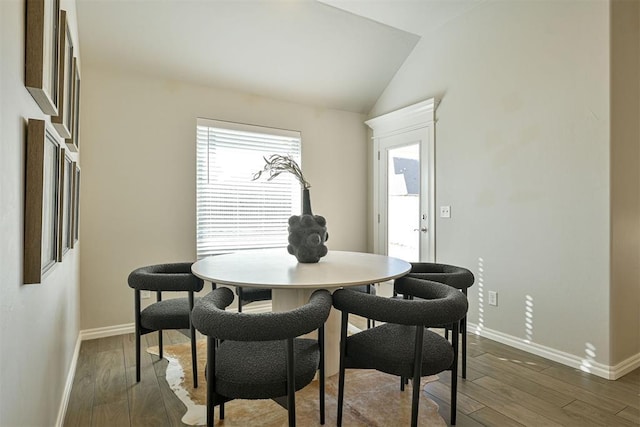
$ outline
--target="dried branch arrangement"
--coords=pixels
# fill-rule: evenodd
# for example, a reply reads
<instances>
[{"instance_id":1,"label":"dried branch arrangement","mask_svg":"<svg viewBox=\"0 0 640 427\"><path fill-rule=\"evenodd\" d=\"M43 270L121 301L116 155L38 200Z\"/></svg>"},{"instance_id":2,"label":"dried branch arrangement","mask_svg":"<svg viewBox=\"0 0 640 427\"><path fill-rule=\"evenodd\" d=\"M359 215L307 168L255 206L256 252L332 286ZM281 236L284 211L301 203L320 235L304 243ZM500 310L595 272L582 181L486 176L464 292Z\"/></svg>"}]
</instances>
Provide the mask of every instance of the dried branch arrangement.
<instances>
[{"instance_id":1,"label":"dried branch arrangement","mask_svg":"<svg viewBox=\"0 0 640 427\"><path fill-rule=\"evenodd\" d=\"M269 176L267 180L271 181L279 175L285 172L294 175L299 182L302 188L306 189L310 188L310 184L304 177L301 168L291 156L286 155L286 156L274 154L268 158L264 158L266 164L262 170L255 173L253 176L252 180L257 180L264 174L268 174Z\"/></svg>"}]
</instances>

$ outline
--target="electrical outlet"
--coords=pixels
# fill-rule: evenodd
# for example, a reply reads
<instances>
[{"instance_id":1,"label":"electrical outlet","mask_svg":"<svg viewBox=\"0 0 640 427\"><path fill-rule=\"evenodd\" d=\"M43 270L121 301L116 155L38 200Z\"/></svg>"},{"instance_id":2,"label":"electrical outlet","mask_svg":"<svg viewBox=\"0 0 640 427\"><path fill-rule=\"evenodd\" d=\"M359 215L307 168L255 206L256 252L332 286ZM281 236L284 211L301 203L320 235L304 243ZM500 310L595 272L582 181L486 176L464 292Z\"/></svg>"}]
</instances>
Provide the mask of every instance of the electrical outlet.
<instances>
[{"instance_id":1,"label":"electrical outlet","mask_svg":"<svg viewBox=\"0 0 640 427\"><path fill-rule=\"evenodd\" d=\"M443 218L450 218L451 216L451 207L449 206L441 206L440 209L440 217Z\"/></svg>"},{"instance_id":2,"label":"electrical outlet","mask_svg":"<svg viewBox=\"0 0 640 427\"><path fill-rule=\"evenodd\" d=\"M498 305L498 300L497 302L498 295L496 291L490 291L488 292L489 300L489 305L496 306Z\"/></svg>"},{"instance_id":3,"label":"electrical outlet","mask_svg":"<svg viewBox=\"0 0 640 427\"><path fill-rule=\"evenodd\" d=\"M151 297L151 291L146 290L142 290L141 293L141 298L143 299L147 299Z\"/></svg>"}]
</instances>

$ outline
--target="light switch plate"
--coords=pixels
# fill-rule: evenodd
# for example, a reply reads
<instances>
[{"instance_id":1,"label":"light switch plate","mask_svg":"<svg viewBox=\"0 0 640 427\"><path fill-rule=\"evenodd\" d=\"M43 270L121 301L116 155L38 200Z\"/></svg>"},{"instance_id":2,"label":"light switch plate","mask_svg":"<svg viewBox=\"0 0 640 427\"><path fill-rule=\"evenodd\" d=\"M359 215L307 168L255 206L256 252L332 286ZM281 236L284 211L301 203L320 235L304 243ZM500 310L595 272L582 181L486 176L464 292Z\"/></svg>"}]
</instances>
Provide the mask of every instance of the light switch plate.
<instances>
[{"instance_id":1,"label":"light switch plate","mask_svg":"<svg viewBox=\"0 0 640 427\"><path fill-rule=\"evenodd\" d=\"M440 209L440 217L443 218L450 218L451 216L451 207L449 206L441 206Z\"/></svg>"},{"instance_id":2,"label":"light switch plate","mask_svg":"<svg viewBox=\"0 0 640 427\"><path fill-rule=\"evenodd\" d=\"M489 305L493 306L497 306L498 304L498 295L496 291L490 291L488 292L489 300Z\"/></svg>"}]
</instances>

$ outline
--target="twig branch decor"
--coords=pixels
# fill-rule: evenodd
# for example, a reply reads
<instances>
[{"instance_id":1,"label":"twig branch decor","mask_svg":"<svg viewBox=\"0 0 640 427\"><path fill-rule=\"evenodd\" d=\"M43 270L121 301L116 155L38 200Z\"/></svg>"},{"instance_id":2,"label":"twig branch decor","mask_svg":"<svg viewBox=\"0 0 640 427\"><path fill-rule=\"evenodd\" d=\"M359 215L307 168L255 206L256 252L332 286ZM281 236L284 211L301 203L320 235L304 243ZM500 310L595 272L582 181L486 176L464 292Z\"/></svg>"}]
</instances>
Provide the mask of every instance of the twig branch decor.
<instances>
[{"instance_id":1,"label":"twig branch decor","mask_svg":"<svg viewBox=\"0 0 640 427\"><path fill-rule=\"evenodd\" d=\"M301 168L291 156L287 155L286 156L275 154L268 158L264 157L265 165L263 169L254 174L252 180L257 180L264 174L268 174L269 176L267 180L271 181L279 175L285 172L290 173L298 180L302 188L306 189L310 188L310 184L304 177Z\"/></svg>"}]
</instances>

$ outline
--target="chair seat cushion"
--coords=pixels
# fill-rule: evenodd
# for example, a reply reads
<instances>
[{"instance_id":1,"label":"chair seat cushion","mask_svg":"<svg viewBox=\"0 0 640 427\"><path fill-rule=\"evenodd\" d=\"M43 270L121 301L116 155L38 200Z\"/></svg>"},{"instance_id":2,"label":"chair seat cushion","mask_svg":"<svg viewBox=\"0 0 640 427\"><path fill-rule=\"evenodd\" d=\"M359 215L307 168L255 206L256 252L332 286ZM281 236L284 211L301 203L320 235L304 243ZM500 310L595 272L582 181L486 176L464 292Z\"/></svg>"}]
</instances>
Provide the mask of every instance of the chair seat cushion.
<instances>
[{"instance_id":1,"label":"chair seat cushion","mask_svg":"<svg viewBox=\"0 0 640 427\"><path fill-rule=\"evenodd\" d=\"M175 299L169 299L154 303L141 311L141 326L149 330L170 329L190 329L190 310L188 298L177 298Z\"/></svg>"},{"instance_id":2,"label":"chair seat cushion","mask_svg":"<svg viewBox=\"0 0 640 427\"><path fill-rule=\"evenodd\" d=\"M286 341L239 342L226 340L220 344L216 353L216 392L229 398L254 399L260 399L287 395L286 348ZM296 390L300 390L312 381L319 366L319 348L317 341L308 339L294 339Z\"/></svg>"},{"instance_id":3,"label":"chair seat cushion","mask_svg":"<svg viewBox=\"0 0 640 427\"><path fill-rule=\"evenodd\" d=\"M365 330L347 338L345 363L347 368L374 369L394 375L413 377L413 369L415 334L415 326L409 326L393 324L385 324L377 327ZM424 334L422 364L422 376L432 375L450 368L454 358L454 353L451 344L443 337L425 328Z\"/></svg>"}]
</instances>

